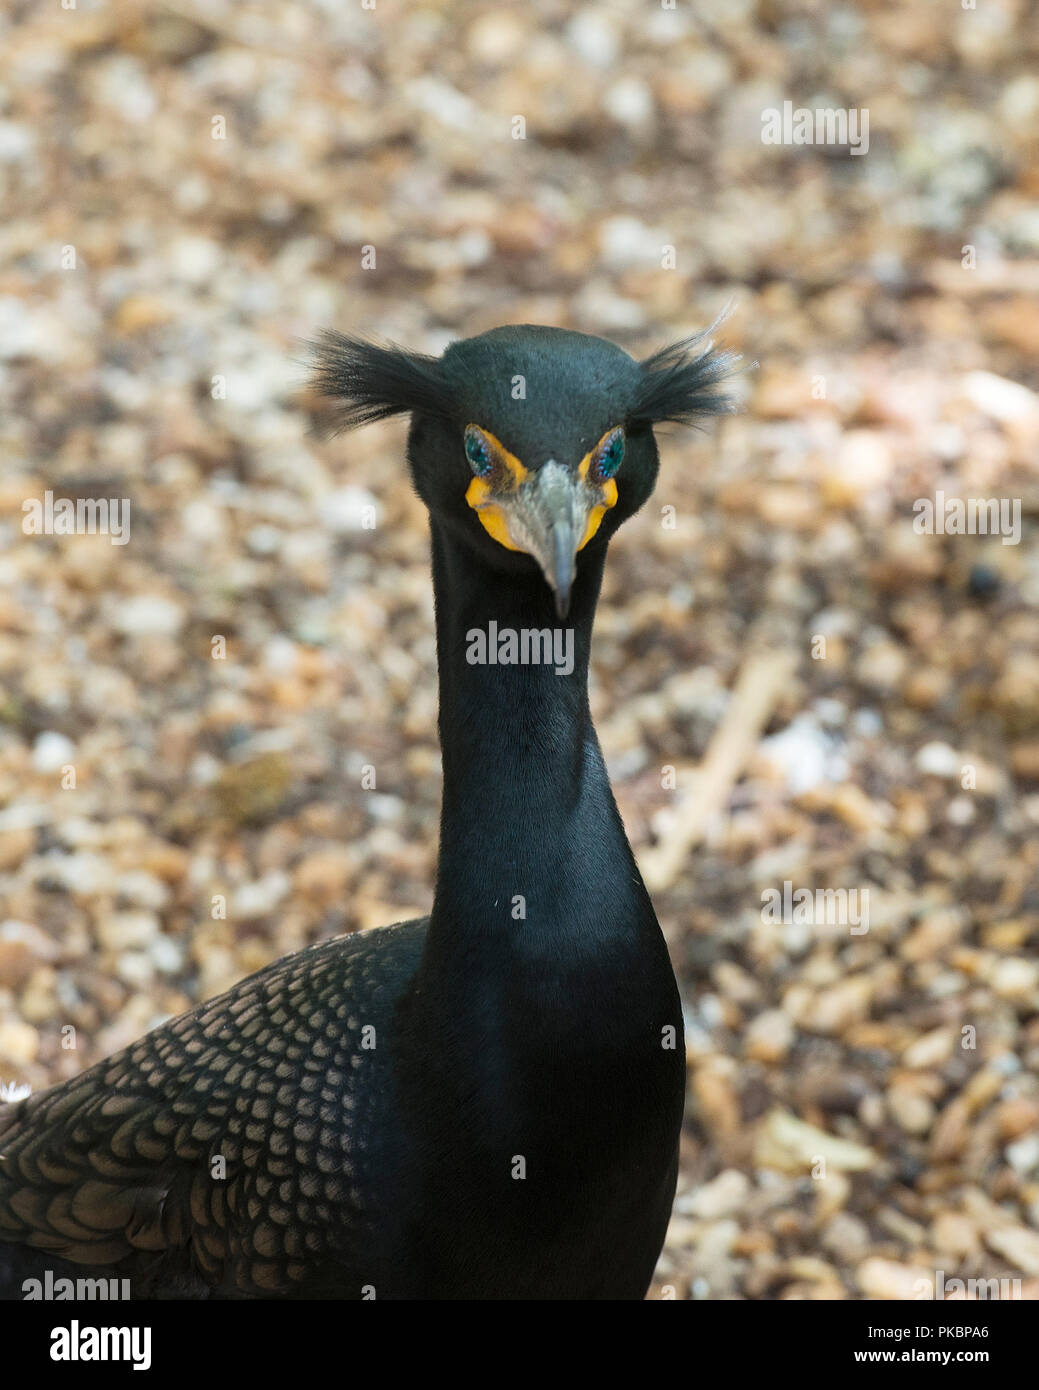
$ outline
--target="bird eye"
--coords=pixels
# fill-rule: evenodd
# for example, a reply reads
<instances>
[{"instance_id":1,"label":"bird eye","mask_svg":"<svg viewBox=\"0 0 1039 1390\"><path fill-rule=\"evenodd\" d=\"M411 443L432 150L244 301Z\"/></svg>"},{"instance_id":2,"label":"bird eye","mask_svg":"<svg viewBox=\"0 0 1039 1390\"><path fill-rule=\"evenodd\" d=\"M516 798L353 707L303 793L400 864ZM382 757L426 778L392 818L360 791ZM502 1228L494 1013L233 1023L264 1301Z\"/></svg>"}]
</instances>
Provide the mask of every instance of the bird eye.
<instances>
[{"instance_id":1,"label":"bird eye","mask_svg":"<svg viewBox=\"0 0 1039 1390\"><path fill-rule=\"evenodd\" d=\"M597 461L597 474L603 480L607 480L613 477L618 470L623 459L625 446L624 435L622 429L617 429L609 434L600 446Z\"/></svg>"},{"instance_id":2,"label":"bird eye","mask_svg":"<svg viewBox=\"0 0 1039 1390\"><path fill-rule=\"evenodd\" d=\"M465 454L473 473L479 477L485 477L491 472L492 462L490 451L484 438L480 431L475 426L470 426L465 430L464 442Z\"/></svg>"}]
</instances>

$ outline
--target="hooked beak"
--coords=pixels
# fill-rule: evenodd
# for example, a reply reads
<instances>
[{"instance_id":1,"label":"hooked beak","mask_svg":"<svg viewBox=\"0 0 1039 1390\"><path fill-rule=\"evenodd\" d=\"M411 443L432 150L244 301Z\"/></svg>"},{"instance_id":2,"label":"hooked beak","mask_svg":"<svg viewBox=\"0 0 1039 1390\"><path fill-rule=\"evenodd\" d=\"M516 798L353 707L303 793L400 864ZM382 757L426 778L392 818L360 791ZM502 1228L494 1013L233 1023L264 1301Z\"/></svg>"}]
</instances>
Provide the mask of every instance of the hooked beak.
<instances>
[{"instance_id":1,"label":"hooked beak","mask_svg":"<svg viewBox=\"0 0 1039 1390\"><path fill-rule=\"evenodd\" d=\"M585 464L575 473L551 458L535 471L527 471L517 464L511 471L511 486L498 487L478 476L473 479L465 498L491 536L506 548L524 552L536 560L554 594L557 614L563 620L569 611L575 577L577 552L594 536L607 510L617 502L617 485L612 479L601 485L591 482Z\"/></svg>"},{"instance_id":2,"label":"hooked beak","mask_svg":"<svg viewBox=\"0 0 1039 1390\"><path fill-rule=\"evenodd\" d=\"M539 564L554 594L557 614L561 620L568 615L576 569L576 553L586 538L589 515L595 500L583 483L573 477L565 467L549 459L518 488L510 506L504 509L510 535L518 547L532 556Z\"/></svg>"},{"instance_id":3,"label":"hooked beak","mask_svg":"<svg viewBox=\"0 0 1039 1390\"><path fill-rule=\"evenodd\" d=\"M555 594L557 616L562 620L566 618L569 611L571 593L576 565L576 542L569 522L555 525L552 530L553 546L553 560L550 570L546 572L546 577Z\"/></svg>"}]
</instances>

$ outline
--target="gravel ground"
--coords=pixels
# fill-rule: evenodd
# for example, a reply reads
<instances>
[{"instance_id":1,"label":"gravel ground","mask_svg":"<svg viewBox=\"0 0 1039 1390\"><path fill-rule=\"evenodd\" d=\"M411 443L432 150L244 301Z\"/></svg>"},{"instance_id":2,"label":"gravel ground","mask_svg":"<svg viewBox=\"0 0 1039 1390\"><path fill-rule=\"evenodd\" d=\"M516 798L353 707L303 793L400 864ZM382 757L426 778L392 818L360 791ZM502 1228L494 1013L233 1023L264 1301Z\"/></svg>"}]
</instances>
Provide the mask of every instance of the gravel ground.
<instances>
[{"instance_id":1,"label":"gravel ground","mask_svg":"<svg viewBox=\"0 0 1039 1390\"><path fill-rule=\"evenodd\" d=\"M301 389L300 342L326 326L382 335L425 351L502 322L547 322L599 333L641 352L702 326L735 300L719 339L761 364L743 377L747 411L702 435L666 431L658 496L614 543L597 631L592 701L622 813L651 883L687 1001L690 1094L679 1197L653 1297L912 1298L921 1281L1016 1278L1019 1297L1039 1297L1039 337L1039 27L1035 5L989 0L972 12L936 3L798 4L635 6L272 3L15 4L0 24L0 817L0 1080L41 1087L71 1075L160 1021L304 943L429 910L440 787L426 514L406 487L399 422L323 442L321 407ZM792 104L869 109L869 151L762 143L762 110ZM58 496L131 499L130 539L23 534L23 501ZM1020 499L1018 544L1001 535L919 534L914 503L945 497ZM846 891L849 913L767 912L784 887Z\"/></svg>"}]
</instances>

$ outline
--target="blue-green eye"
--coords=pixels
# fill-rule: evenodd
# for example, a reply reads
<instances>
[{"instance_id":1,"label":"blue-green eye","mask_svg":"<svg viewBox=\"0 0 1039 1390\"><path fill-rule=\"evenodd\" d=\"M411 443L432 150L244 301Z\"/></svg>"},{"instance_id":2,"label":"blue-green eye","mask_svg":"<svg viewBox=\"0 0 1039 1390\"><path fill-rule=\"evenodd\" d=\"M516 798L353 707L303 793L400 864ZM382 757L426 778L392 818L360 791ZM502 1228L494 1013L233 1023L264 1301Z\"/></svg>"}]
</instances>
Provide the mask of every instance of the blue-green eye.
<instances>
[{"instance_id":1,"label":"blue-green eye","mask_svg":"<svg viewBox=\"0 0 1039 1390\"><path fill-rule=\"evenodd\" d=\"M479 477L487 476L491 472L492 466L492 461L489 449L485 440L480 431L471 425L466 429L464 439L465 455L474 474Z\"/></svg>"},{"instance_id":2,"label":"blue-green eye","mask_svg":"<svg viewBox=\"0 0 1039 1390\"><path fill-rule=\"evenodd\" d=\"M611 434L600 448L597 465L597 471L600 478L607 481L617 473L624 456L625 443L623 432L619 429Z\"/></svg>"}]
</instances>

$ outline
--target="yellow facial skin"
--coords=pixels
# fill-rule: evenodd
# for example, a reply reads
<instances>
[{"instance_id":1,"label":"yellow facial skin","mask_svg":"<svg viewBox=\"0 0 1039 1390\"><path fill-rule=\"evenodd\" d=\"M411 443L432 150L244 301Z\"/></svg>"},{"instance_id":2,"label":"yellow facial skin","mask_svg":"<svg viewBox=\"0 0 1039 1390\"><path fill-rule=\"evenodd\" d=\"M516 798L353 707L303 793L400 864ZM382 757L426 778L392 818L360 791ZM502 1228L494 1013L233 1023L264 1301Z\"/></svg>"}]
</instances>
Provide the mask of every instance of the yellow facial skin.
<instances>
[{"instance_id":1,"label":"yellow facial skin","mask_svg":"<svg viewBox=\"0 0 1039 1390\"><path fill-rule=\"evenodd\" d=\"M501 501L514 496L521 484L529 479L530 473L518 459L506 449L494 435L478 426L470 425L466 429L477 428L488 445L496 466L489 477L474 476L466 492L466 503L475 510L480 521L492 538L509 550L518 551L522 549L511 540ZM502 485L496 488L493 480L496 473L502 480Z\"/></svg>"},{"instance_id":2,"label":"yellow facial skin","mask_svg":"<svg viewBox=\"0 0 1039 1390\"><path fill-rule=\"evenodd\" d=\"M493 434L479 426L471 425L466 429L478 429L489 449L494 465L488 477L473 476L466 493L466 502L476 513L485 530L500 544L513 551L523 551L524 547L516 544L509 531L507 512L516 499L520 487L534 476ZM584 533L577 547L578 552L595 536L607 511L617 504L618 492L616 480L611 478L600 484L591 478L591 468L598 451L615 430L611 428L581 460L576 475L582 501L587 509Z\"/></svg>"},{"instance_id":3,"label":"yellow facial skin","mask_svg":"<svg viewBox=\"0 0 1039 1390\"><path fill-rule=\"evenodd\" d=\"M578 552L595 536L606 512L616 504L618 493L615 478L610 478L601 485L601 500L594 505L589 513L587 525L583 538L578 546ZM578 476L586 486L592 461L598 451L614 431L611 429L582 460L578 468Z\"/></svg>"}]
</instances>

